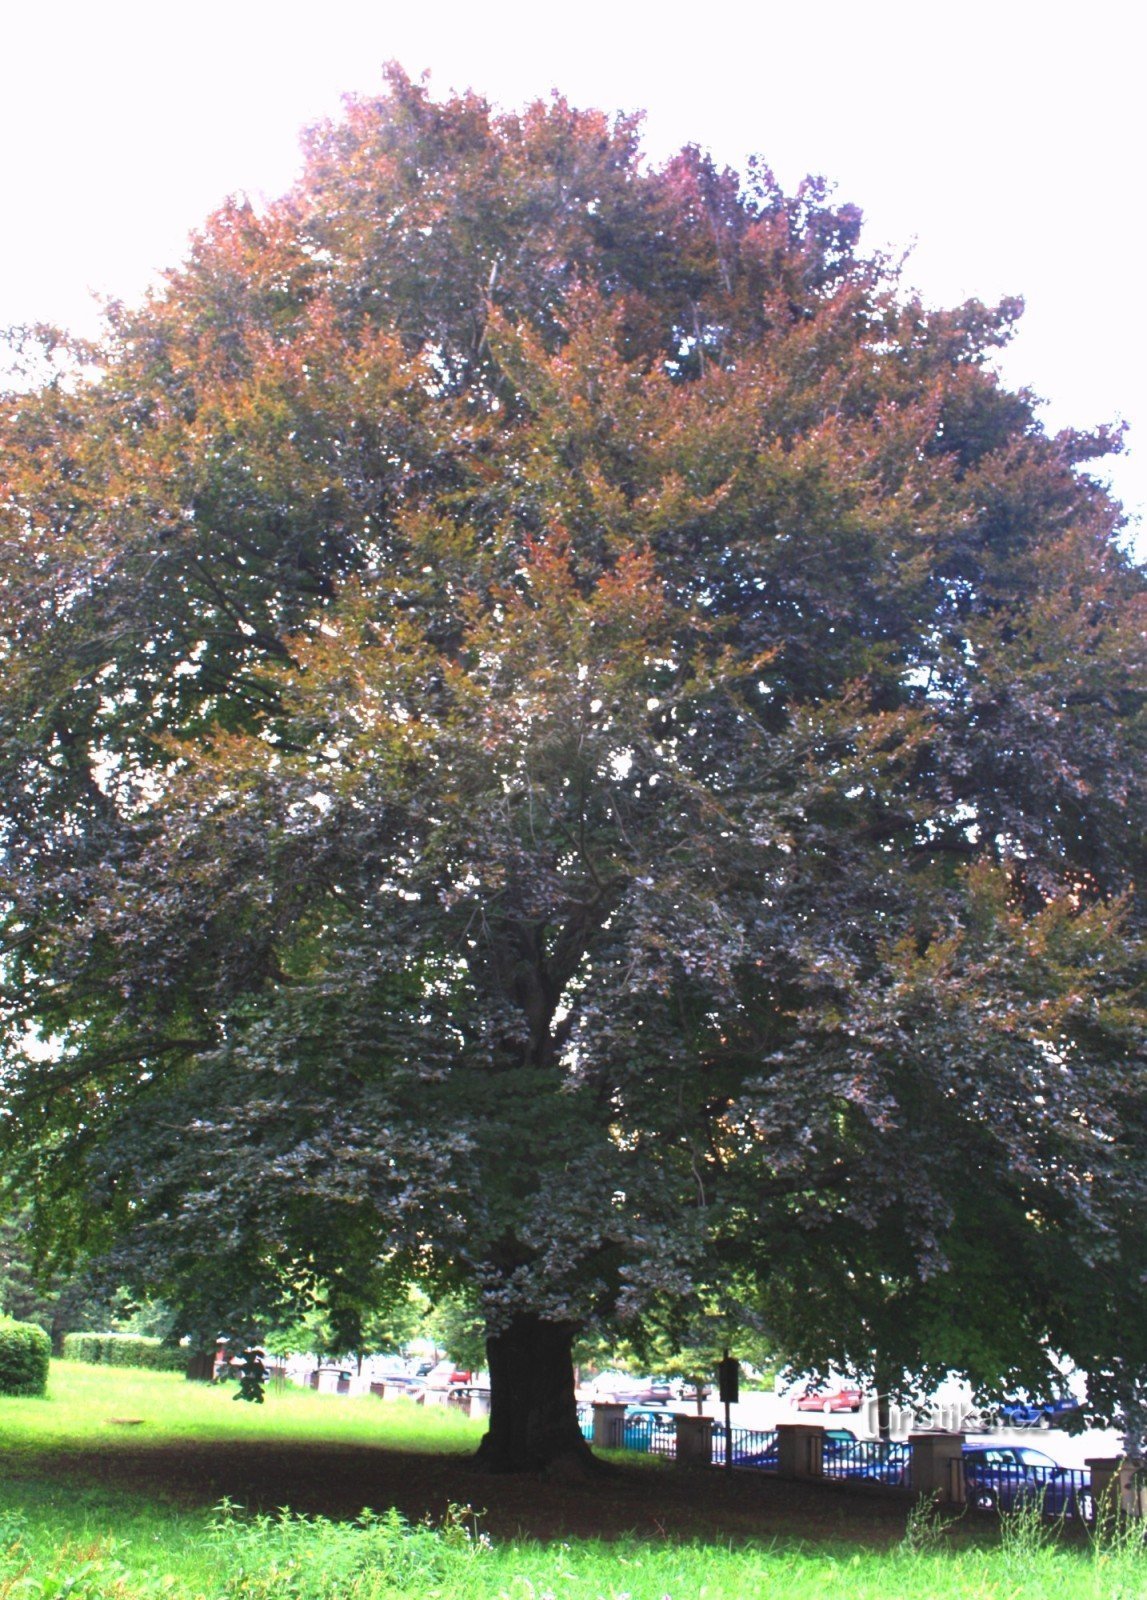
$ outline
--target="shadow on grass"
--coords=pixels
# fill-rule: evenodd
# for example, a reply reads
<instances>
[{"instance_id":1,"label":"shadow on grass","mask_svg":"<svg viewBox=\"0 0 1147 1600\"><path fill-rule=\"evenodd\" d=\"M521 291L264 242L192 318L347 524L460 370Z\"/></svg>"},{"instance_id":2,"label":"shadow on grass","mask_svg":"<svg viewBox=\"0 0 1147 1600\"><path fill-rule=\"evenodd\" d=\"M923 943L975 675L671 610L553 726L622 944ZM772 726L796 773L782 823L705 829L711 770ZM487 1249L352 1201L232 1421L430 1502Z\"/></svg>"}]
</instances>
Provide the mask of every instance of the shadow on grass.
<instances>
[{"instance_id":1,"label":"shadow on grass","mask_svg":"<svg viewBox=\"0 0 1147 1600\"><path fill-rule=\"evenodd\" d=\"M162 1440L147 1444L136 1430L109 1431L108 1438L87 1448L58 1448L40 1454L24 1448L16 1469L23 1483L126 1495L188 1511L209 1508L225 1499L255 1510L290 1509L308 1515L350 1519L367 1507L380 1512L394 1506L411 1522L439 1518L451 1504L464 1503L483 1508L483 1524L498 1538L718 1539L735 1543L778 1539L884 1549L903 1540L908 1507L904 1501L839 1488L796 1485L755 1474L683 1469L655 1460L632 1461L610 1453L612 1471L601 1480L551 1479L536 1475L489 1476L466 1455L405 1451L389 1447L288 1440Z\"/></svg>"}]
</instances>

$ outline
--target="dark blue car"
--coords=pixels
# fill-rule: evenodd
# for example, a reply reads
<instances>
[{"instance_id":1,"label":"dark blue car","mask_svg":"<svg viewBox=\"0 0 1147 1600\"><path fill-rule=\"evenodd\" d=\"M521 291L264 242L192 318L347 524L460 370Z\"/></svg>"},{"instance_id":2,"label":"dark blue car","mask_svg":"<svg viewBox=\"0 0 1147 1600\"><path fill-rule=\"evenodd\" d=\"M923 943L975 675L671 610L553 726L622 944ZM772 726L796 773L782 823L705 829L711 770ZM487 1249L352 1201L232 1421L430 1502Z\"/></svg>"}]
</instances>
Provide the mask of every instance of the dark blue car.
<instances>
[{"instance_id":1,"label":"dark blue car","mask_svg":"<svg viewBox=\"0 0 1147 1600\"><path fill-rule=\"evenodd\" d=\"M963 1462L966 1496L969 1506L982 1511L1009 1510L1020 1504L1038 1504L1046 1514L1092 1520L1094 1507L1089 1474L1085 1471L1062 1467L1043 1452L1024 1446L964 1447Z\"/></svg>"},{"instance_id":2,"label":"dark blue car","mask_svg":"<svg viewBox=\"0 0 1147 1600\"><path fill-rule=\"evenodd\" d=\"M1028 1403L1016 1401L1005 1402L999 1408L998 1414L1001 1421L1013 1427L1028 1428L1048 1428L1056 1425L1065 1418L1078 1413L1082 1408L1081 1402L1070 1396L1049 1401Z\"/></svg>"},{"instance_id":3,"label":"dark blue car","mask_svg":"<svg viewBox=\"0 0 1147 1600\"><path fill-rule=\"evenodd\" d=\"M826 1429L823 1444L823 1472L826 1477L839 1480L860 1480L900 1486L909 1480L910 1450L906 1444L888 1441L858 1440L850 1429Z\"/></svg>"}]
</instances>

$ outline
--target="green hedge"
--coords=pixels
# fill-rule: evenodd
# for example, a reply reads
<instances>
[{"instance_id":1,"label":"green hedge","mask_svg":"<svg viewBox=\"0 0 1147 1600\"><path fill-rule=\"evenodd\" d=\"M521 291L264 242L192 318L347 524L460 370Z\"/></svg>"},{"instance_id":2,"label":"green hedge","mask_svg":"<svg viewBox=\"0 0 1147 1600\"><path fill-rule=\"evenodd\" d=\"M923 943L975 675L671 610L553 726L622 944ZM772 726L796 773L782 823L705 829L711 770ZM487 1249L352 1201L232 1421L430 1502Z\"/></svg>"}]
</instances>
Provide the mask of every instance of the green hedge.
<instances>
[{"instance_id":1,"label":"green hedge","mask_svg":"<svg viewBox=\"0 0 1147 1600\"><path fill-rule=\"evenodd\" d=\"M46 1391L51 1348L49 1337L39 1325L16 1321L7 1317L0 1317L0 1395L40 1396Z\"/></svg>"},{"instance_id":2,"label":"green hedge","mask_svg":"<svg viewBox=\"0 0 1147 1600\"><path fill-rule=\"evenodd\" d=\"M77 1332L64 1335L63 1354L66 1359L87 1363L165 1371L185 1371L190 1352L166 1344L154 1337L108 1332Z\"/></svg>"}]
</instances>

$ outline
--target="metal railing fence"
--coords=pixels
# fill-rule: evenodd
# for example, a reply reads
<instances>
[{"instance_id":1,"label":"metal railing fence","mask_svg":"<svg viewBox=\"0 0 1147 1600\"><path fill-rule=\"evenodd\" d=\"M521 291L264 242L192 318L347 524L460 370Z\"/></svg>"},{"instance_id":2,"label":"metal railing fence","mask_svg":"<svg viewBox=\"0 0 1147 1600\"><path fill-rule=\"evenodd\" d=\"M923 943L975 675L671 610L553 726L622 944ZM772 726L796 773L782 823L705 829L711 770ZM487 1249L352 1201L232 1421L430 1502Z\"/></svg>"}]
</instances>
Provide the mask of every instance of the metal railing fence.
<instances>
[{"instance_id":1,"label":"metal railing fence","mask_svg":"<svg viewBox=\"0 0 1147 1600\"><path fill-rule=\"evenodd\" d=\"M986 1511L1010 1511L1019 1506L1038 1507L1044 1515L1094 1521L1096 1504L1089 1470L984 1459L974 1452L952 1460L952 1500L966 1499L970 1508ZM818 1458L811 1476L837 1482L866 1482L906 1489L912 1488L912 1446L902 1442L849 1439L827 1429L809 1459ZM778 1472L780 1448L777 1429L731 1428L727 1439L723 1424L713 1421L711 1464L723 1468L730 1451L732 1467ZM673 1459L677 1456L676 1418L639 1414L610 1418L605 1446ZM594 1439L594 1409L584 1404L578 1407L579 1428L587 1441Z\"/></svg>"},{"instance_id":2,"label":"metal railing fence","mask_svg":"<svg viewBox=\"0 0 1147 1600\"><path fill-rule=\"evenodd\" d=\"M822 1477L837 1481L866 1481L898 1486L911 1486L911 1451L907 1445L892 1441L844 1440L825 1437L822 1458Z\"/></svg>"},{"instance_id":3,"label":"metal railing fence","mask_svg":"<svg viewBox=\"0 0 1147 1600\"><path fill-rule=\"evenodd\" d=\"M1045 1516L1077 1518L1087 1521L1094 1521L1095 1507L1090 1472L1086 1470L1015 1463L994 1463L965 1457L962 1461L965 1499L970 1507L984 1511L1009 1511L1021 1506L1037 1506Z\"/></svg>"},{"instance_id":4,"label":"metal railing fence","mask_svg":"<svg viewBox=\"0 0 1147 1600\"><path fill-rule=\"evenodd\" d=\"M778 1471L778 1435L775 1429L763 1430L733 1427L730 1431L731 1464L735 1467L753 1468L766 1471ZM712 1460L715 1465L726 1465L726 1443L724 1426L716 1424L713 1431L712 1446Z\"/></svg>"}]
</instances>

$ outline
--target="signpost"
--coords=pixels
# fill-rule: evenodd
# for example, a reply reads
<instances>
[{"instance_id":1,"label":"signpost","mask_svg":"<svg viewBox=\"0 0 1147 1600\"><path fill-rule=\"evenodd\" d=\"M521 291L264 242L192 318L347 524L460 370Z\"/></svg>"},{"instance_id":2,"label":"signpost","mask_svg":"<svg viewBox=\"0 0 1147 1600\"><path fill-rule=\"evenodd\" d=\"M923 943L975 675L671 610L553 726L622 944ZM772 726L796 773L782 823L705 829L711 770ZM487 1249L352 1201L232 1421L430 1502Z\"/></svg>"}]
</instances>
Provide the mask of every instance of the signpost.
<instances>
[{"instance_id":1,"label":"signpost","mask_svg":"<svg viewBox=\"0 0 1147 1600\"><path fill-rule=\"evenodd\" d=\"M731 1405L739 1401L739 1361L731 1357L726 1347L723 1358L717 1367L719 1397L724 1406L725 1435L724 1456L724 1464L726 1472L731 1472L733 1461L731 1430Z\"/></svg>"}]
</instances>

